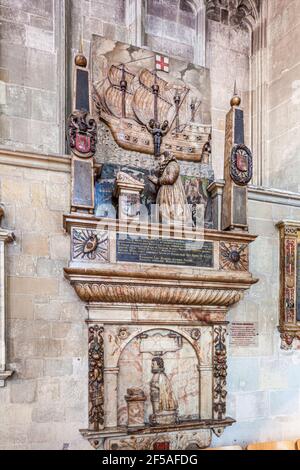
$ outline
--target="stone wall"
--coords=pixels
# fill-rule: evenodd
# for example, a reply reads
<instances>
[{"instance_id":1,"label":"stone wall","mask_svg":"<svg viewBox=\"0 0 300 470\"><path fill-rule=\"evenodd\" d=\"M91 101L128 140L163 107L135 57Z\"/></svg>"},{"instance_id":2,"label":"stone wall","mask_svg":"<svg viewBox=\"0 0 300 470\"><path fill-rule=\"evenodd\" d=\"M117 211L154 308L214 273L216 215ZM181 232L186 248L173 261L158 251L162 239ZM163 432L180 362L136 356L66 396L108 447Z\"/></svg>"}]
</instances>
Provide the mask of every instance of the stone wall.
<instances>
[{"instance_id":1,"label":"stone wall","mask_svg":"<svg viewBox=\"0 0 300 470\"><path fill-rule=\"evenodd\" d=\"M167 0L150 0L147 4L145 19L145 32L144 45L155 51L162 51L171 56L179 56L193 63L194 55L194 49L196 37L196 15L192 8L188 2L171 2Z\"/></svg>"},{"instance_id":2,"label":"stone wall","mask_svg":"<svg viewBox=\"0 0 300 470\"><path fill-rule=\"evenodd\" d=\"M63 2L51 0L20 1L16 0L0 0L0 19L1 23L0 46L0 145L18 150L25 150L48 153L64 153L64 140L62 132L59 126L63 121L63 115L62 100L64 92L62 77L64 65L62 61L64 54L61 9Z\"/></svg>"},{"instance_id":3,"label":"stone wall","mask_svg":"<svg viewBox=\"0 0 300 470\"><path fill-rule=\"evenodd\" d=\"M284 351L280 349L280 336L277 328L279 321L279 234L275 224L284 218L290 220L300 220L300 208L292 205L295 201L289 201L288 197L279 204L272 202L275 198L271 196L264 201L257 201L255 190L249 194L249 231L258 235L258 239L250 246L250 271L260 280L245 296L244 300L231 310L227 320L231 322L258 322L258 347L238 348L229 346L228 375L228 407L227 414L235 418L237 423L227 430L220 439L214 438L213 445L225 445L238 444L244 446L251 442L274 440L296 439L300 434L300 382L299 377L300 351Z\"/></svg>"},{"instance_id":4,"label":"stone wall","mask_svg":"<svg viewBox=\"0 0 300 470\"><path fill-rule=\"evenodd\" d=\"M62 228L62 214L68 211L70 206L69 193L70 175L68 166L59 171L50 171L30 167L34 161L29 161L26 167L0 164L0 198L5 208L5 218L2 225L13 230L16 236L16 241L8 246L7 270L8 274L8 367L15 371L13 378L7 386L1 389L1 409L0 448L32 449L62 449L64 443L69 443L71 447L84 448L85 444L77 429L87 426L87 329L84 322L85 314L84 306L77 298L72 288L63 276L63 267L67 265L69 256L69 236L65 235Z\"/></svg>"},{"instance_id":5,"label":"stone wall","mask_svg":"<svg viewBox=\"0 0 300 470\"><path fill-rule=\"evenodd\" d=\"M268 107L268 114L266 118L267 136L268 143L266 156L266 165L264 171L264 184L269 186L292 191L299 191L300 174L296 163L300 150L299 130L300 124L300 83L299 79L300 61L299 43L300 39L300 21L299 2L295 0L282 1L278 0L268 0L267 38L268 44L267 69L268 93L267 101L261 104ZM282 171L284 166L284 176Z\"/></svg>"}]
</instances>

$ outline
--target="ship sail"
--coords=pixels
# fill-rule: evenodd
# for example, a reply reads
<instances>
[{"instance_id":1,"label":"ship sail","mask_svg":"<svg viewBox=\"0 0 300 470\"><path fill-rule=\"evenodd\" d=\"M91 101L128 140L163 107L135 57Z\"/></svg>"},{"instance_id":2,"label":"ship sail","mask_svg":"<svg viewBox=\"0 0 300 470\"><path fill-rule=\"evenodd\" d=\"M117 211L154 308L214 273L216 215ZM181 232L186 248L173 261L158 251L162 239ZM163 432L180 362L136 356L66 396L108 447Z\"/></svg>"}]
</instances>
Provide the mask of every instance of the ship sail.
<instances>
[{"instance_id":1,"label":"ship sail","mask_svg":"<svg viewBox=\"0 0 300 470\"><path fill-rule=\"evenodd\" d=\"M154 96L152 86L156 83L159 87L159 92L157 98L157 115L158 121L162 123L165 120L172 120L174 115L174 104L172 100L171 95L167 88L168 83L147 69L143 69L138 76L138 83L135 90L132 102L132 106L137 119L141 123L145 125L154 117Z\"/></svg>"},{"instance_id":2,"label":"ship sail","mask_svg":"<svg viewBox=\"0 0 300 470\"><path fill-rule=\"evenodd\" d=\"M109 70L108 74L108 78L111 84L111 85L115 86L120 87L120 83L123 79L126 80L127 84L127 89L130 90L132 82L135 77L135 75L127 70L125 67L123 69L122 65L118 66L112 65Z\"/></svg>"},{"instance_id":3,"label":"ship sail","mask_svg":"<svg viewBox=\"0 0 300 470\"><path fill-rule=\"evenodd\" d=\"M123 94L119 87L113 86L109 86L105 92L104 97L105 107L109 110L111 114L118 118L122 118ZM133 95L127 91L124 96L125 96L125 102L126 116L124 117L131 119L135 119L132 108L132 103Z\"/></svg>"},{"instance_id":4,"label":"ship sail","mask_svg":"<svg viewBox=\"0 0 300 470\"><path fill-rule=\"evenodd\" d=\"M173 96L171 91L169 88L169 83L164 80L158 76L153 72L147 69L142 69L138 77L140 85L144 86L146 88L150 91L152 92L152 86L156 83L159 87L159 97L167 101L171 104L173 103Z\"/></svg>"}]
</instances>

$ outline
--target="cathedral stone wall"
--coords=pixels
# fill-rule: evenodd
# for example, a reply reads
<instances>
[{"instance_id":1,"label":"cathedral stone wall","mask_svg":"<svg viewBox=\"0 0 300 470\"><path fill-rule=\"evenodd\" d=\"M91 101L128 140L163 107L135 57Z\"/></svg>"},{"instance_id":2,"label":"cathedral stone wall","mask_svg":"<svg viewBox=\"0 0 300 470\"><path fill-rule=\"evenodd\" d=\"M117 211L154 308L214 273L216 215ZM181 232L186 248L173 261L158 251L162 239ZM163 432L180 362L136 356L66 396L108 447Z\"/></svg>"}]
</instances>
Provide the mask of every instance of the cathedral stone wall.
<instances>
[{"instance_id":1,"label":"cathedral stone wall","mask_svg":"<svg viewBox=\"0 0 300 470\"><path fill-rule=\"evenodd\" d=\"M300 175L298 167L295 163L300 151L299 129L300 125L300 82L299 78L300 64L299 44L300 40L300 25L299 4L297 0L282 1L276 0L270 5L267 31L268 49L267 61L268 65L268 108L267 125L268 133L267 164L265 170L265 185L282 189L299 192ZM284 176L281 170L284 165Z\"/></svg>"},{"instance_id":2,"label":"cathedral stone wall","mask_svg":"<svg viewBox=\"0 0 300 470\"><path fill-rule=\"evenodd\" d=\"M53 21L59 17L59 2L47 1L32 1L20 2L16 0L2 0L0 4L0 19L1 23L0 44L1 61L0 66L0 145L14 149L48 153L62 153L62 135L60 127L62 113L59 107L61 91L60 72L63 49L60 49L61 34L59 21Z\"/></svg>"},{"instance_id":3,"label":"cathedral stone wall","mask_svg":"<svg viewBox=\"0 0 300 470\"><path fill-rule=\"evenodd\" d=\"M0 165L0 198L5 207L4 226L13 230L17 239L8 246L7 268L8 278L8 311L7 319L9 367L15 371L13 379L5 388L1 388L1 409L0 448L62 449L64 443L69 443L71 447L84 448L85 442L80 435L78 429L86 425L87 415L87 329L84 322L85 312L83 303L79 301L72 288L63 276L63 267L67 265L70 249L68 236L62 231L62 215L69 210L70 176L68 163L62 164L58 172L45 169L33 169L36 160L29 160L26 166Z\"/></svg>"},{"instance_id":4,"label":"cathedral stone wall","mask_svg":"<svg viewBox=\"0 0 300 470\"><path fill-rule=\"evenodd\" d=\"M238 422L219 439L214 438L214 445L228 445L236 443L244 446L251 442L297 438L300 432L300 382L299 377L300 351L283 351L280 347L280 335L277 329L279 318L279 234L275 224L284 218L291 220L300 220L300 207L294 207L295 201L285 199L282 205L274 202L275 198L269 197L268 201L258 201L256 193L251 191L249 195L249 231L259 236L250 248L250 265L254 276L259 277L259 281L245 296L244 300L229 312L228 321L233 322L252 322L258 324L258 344L254 347L236 347L229 344L228 379L228 414L235 417Z\"/></svg>"}]
</instances>

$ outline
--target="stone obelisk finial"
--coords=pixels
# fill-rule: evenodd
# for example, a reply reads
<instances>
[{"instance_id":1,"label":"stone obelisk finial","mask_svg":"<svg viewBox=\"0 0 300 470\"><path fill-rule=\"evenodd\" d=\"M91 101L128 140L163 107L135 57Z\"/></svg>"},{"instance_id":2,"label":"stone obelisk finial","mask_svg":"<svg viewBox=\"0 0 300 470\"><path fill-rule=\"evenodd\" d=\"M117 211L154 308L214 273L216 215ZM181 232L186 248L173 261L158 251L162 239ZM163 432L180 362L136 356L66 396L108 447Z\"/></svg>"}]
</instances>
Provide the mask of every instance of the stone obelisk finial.
<instances>
[{"instance_id":1,"label":"stone obelisk finial","mask_svg":"<svg viewBox=\"0 0 300 470\"><path fill-rule=\"evenodd\" d=\"M238 96L237 85L236 81L235 79L234 86L233 97L231 99L230 103L231 107L235 107L233 106L239 107L241 103L241 99L239 95Z\"/></svg>"},{"instance_id":2,"label":"stone obelisk finial","mask_svg":"<svg viewBox=\"0 0 300 470\"><path fill-rule=\"evenodd\" d=\"M86 68L87 66L87 60L83 52L83 37L81 33L79 50L75 57L75 65L79 67Z\"/></svg>"}]
</instances>

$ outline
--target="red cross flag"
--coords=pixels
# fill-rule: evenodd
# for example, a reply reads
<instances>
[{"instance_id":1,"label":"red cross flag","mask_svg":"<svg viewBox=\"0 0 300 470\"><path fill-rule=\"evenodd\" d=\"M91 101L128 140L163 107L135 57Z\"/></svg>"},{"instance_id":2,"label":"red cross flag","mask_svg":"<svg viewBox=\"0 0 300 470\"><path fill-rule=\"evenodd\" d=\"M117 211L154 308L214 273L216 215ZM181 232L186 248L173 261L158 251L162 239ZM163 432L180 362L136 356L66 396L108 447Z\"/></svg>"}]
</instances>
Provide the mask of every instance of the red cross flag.
<instances>
[{"instance_id":1,"label":"red cross flag","mask_svg":"<svg viewBox=\"0 0 300 470\"><path fill-rule=\"evenodd\" d=\"M156 54L155 61L155 66L156 70L158 70L163 71L168 73L169 71L169 58L158 54Z\"/></svg>"}]
</instances>

